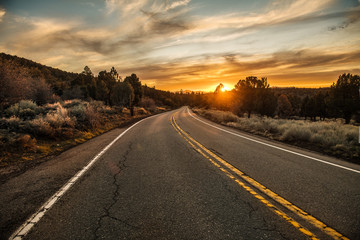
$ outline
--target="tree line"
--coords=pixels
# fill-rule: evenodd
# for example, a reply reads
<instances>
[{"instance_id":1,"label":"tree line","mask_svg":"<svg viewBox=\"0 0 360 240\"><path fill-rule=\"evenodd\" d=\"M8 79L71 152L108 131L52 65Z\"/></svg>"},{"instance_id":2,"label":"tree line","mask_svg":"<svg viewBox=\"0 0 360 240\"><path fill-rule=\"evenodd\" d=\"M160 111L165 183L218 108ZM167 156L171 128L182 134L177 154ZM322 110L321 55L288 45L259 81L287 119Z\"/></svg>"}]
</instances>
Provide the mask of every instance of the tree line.
<instances>
[{"instance_id":1,"label":"tree line","mask_svg":"<svg viewBox=\"0 0 360 240\"><path fill-rule=\"evenodd\" d=\"M214 93L207 97L205 107L212 107L222 110L231 111L239 115L246 114L249 119L252 113L256 113L265 116L273 117L276 115L281 118L290 118L296 116L314 120L318 119L323 120L327 118L344 118L346 123L350 123L350 120L354 117L357 122L360 122L360 76L347 73L343 73L329 88L317 89L307 89L310 91L301 94L296 89L291 93L285 93L280 90L286 91L286 89L271 88L267 82L267 78L259 78L254 76L246 77L246 79L239 80L231 91L222 91L223 85L219 84ZM300 91L304 92L304 88Z\"/></svg>"},{"instance_id":2,"label":"tree line","mask_svg":"<svg viewBox=\"0 0 360 240\"><path fill-rule=\"evenodd\" d=\"M224 91L224 86L220 83L213 93L209 93L181 91L177 92L164 91L141 84L139 77L134 73L123 79L114 67L109 70L100 71L96 77L87 65L81 73L71 73L37 63L27 59L0 53L0 111L7 107L24 99L30 99L41 105L48 102L71 99L96 100L102 101L106 104L112 106L120 106L130 108L132 115L134 106L141 105L148 105L167 106L171 108L175 108L186 105L194 107L216 108L222 110L231 111L238 115L246 114L248 118L255 113L263 116L289 118L296 116L307 118L312 120L330 118L344 118L347 124L353 117L360 123L360 102L359 97L360 77L349 73L340 75L337 81L331 87L318 89L280 88L271 88L266 77L261 78L250 76L239 80L231 91Z\"/></svg>"}]
</instances>

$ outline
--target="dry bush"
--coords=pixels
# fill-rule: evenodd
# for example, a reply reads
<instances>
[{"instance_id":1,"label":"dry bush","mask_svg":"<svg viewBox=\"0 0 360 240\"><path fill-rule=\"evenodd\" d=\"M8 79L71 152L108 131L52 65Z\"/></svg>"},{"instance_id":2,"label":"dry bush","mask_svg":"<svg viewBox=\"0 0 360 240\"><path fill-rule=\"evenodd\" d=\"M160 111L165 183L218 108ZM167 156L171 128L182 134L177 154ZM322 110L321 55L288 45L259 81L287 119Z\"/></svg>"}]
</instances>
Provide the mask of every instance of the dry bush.
<instances>
[{"instance_id":1,"label":"dry bush","mask_svg":"<svg viewBox=\"0 0 360 240\"><path fill-rule=\"evenodd\" d=\"M221 123L225 124L229 122L237 122L240 118L230 112L217 110L208 110L198 109L194 109L195 112L199 112L199 114L203 115L215 122Z\"/></svg>"},{"instance_id":2,"label":"dry bush","mask_svg":"<svg viewBox=\"0 0 360 240\"><path fill-rule=\"evenodd\" d=\"M72 108L76 106L83 106L85 102L84 102L79 99L74 99L70 100L65 100L63 104L62 103L63 107L68 108Z\"/></svg>"},{"instance_id":3,"label":"dry bush","mask_svg":"<svg viewBox=\"0 0 360 240\"><path fill-rule=\"evenodd\" d=\"M96 129L96 128L100 127L101 123L101 117L99 113L94 110L92 106L87 106L85 109L84 114L86 117L86 119L90 125L92 129Z\"/></svg>"},{"instance_id":4,"label":"dry bush","mask_svg":"<svg viewBox=\"0 0 360 240\"><path fill-rule=\"evenodd\" d=\"M76 117L77 121L80 122L84 122L86 120L85 109L86 111L86 106L82 104L78 104L80 105L75 105L70 108L69 109L70 115Z\"/></svg>"},{"instance_id":5,"label":"dry bush","mask_svg":"<svg viewBox=\"0 0 360 240\"><path fill-rule=\"evenodd\" d=\"M59 105L58 106L55 112L48 112L44 118L45 121L49 123L52 127L56 128L67 127L74 128L75 124L75 119L70 117L67 109L62 107L63 106Z\"/></svg>"},{"instance_id":6,"label":"dry bush","mask_svg":"<svg viewBox=\"0 0 360 240\"><path fill-rule=\"evenodd\" d=\"M142 115L148 115L149 113L146 109L142 108L136 108L136 113Z\"/></svg>"},{"instance_id":7,"label":"dry bush","mask_svg":"<svg viewBox=\"0 0 360 240\"><path fill-rule=\"evenodd\" d=\"M105 105L104 102L100 101L91 101L90 103L89 101L90 106L94 109L94 111L101 113L105 113L112 114L114 113L114 109L113 109L109 106Z\"/></svg>"},{"instance_id":8,"label":"dry bush","mask_svg":"<svg viewBox=\"0 0 360 240\"><path fill-rule=\"evenodd\" d=\"M75 100L71 101L65 101L65 105L69 107L69 111L71 116L75 117L77 121L77 128L84 130L95 129L99 127L101 123L101 117L99 113L93 108L94 104L89 104L89 103L78 100ZM97 108L97 109L102 111L106 111L107 108L102 104L94 103Z\"/></svg>"},{"instance_id":9,"label":"dry bush","mask_svg":"<svg viewBox=\"0 0 360 240\"><path fill-rule=\"evenodd\" d=\"M37 142L35 138L31 138L31 136L27 134L21 136L16 139L16 143L17 147L21 149L22 150L26 150L34 152L36 152L37 146L36 144Z\"/></svg>"},{"instance_id":10,"label":"dry bush","mask_svg":"<svg viewBox=\"0 0 360 240\"><path fill-rule=\"evenodd\" d=\"M130 110L127 108L123 108L122 111L123 114L130 114Z\"/></svg>"},{"instance_id":11,"label":"dry bush","mask_svg":"<svg viewBox=\"0 0 360 240\"><path fill-rule=\"evenodd\" d=\"M33 133L37 136L54 137L55 133L55 129L51 126L49 122L45 121L43 117L38 117L30 122L30 124L32 128Z\"/></svg>"},{"instance_id":12,"label":"dry bush","mask_svg":"<svg viewBox=\"0 0 360 240\"><path fill-rule=\"evenodd\" d=\"M139 105L140 106L144 108L154 110L156 107L155 101L151 98L147 97L143 97L140 102Z\"/></svg>"},{"instance_id":13,"label":"dry bush","mask_svg":"<svg viewBox=\"0 0 360 240\"><path fill-rule=\"evenodd\" d=\"M284 128L284 130L281 136L281 140L287 141L294 142L300 141L309 142L311 138L311 131L307 128L305 128L301 126L293 124L293 125L287 128Z\"/></svg>"},{"instance_id":14,"label":"dry bush","mask_svg":"<svg viewBox=\"0 0 360 240\"><path fill-rule=\"evenodd\" d=\"M2 119L3 127L1 128L6 129L7 129L11 131L16 131L18 130L20 125L21 125L22 121L19 117L13 116L11 116L11 117L7 119L5 118Z\"/></svg>"},{"instance_id":15,"label":"dry bush","mask_svg":"<svg viewBox=\"0 0 360 240\"><path fill-rule=\"evenodd\" d=\"M166 108L162 107L156 107L155 110L155 112L161 113L159 112L165 112L166 110Z\"/></svg>"}]
</instances>

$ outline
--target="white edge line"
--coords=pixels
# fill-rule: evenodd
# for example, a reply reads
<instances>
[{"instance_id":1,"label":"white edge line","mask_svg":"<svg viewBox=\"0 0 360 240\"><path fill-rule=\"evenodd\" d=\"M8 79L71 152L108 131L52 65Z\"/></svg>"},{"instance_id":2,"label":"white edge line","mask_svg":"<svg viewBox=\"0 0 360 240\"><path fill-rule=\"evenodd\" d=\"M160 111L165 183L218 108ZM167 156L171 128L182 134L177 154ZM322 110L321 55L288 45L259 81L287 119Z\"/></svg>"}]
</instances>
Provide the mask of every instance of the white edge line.
<instances>
[{"instance_id":1,"label":"white edge line","mask_svg":"<svg viewBox=\"0 0 360 240\"><path fill-rule=\"evenodd\" d=\"M188 107L187 110L190 116L199 121L214 128L218 129L222 131L239 137L258 143L264 145L280 150L294 154L300 156L313 160L324 163L330 165L340 168L357 173L360 173L360 171L333 163L323 160L309 156L299 153L289 150L273 145L257 140L238 134L224 129L213 125L206 122L193 115L190 111Z\"/></svg>"},{"instance_id":2,"label":"white edge line","mask_svg":"<svg viewBox=\"0 0 360 240\"><path fill-rule=\"evenodd\" d=\"M54 194L29 218L9 237L9 240L21 239L26 236L26 235L32 228L45 214L70 188L74 185L76 181L80 179L82 175L84 175L99 158L119 139L127 132L138 124L147 119L154 117L159 115L154 115L141 120L137 122L128 128L119 135L110 143L105 147L84 167L79 171L65 184Z\"/></svg>"}]
</instances>

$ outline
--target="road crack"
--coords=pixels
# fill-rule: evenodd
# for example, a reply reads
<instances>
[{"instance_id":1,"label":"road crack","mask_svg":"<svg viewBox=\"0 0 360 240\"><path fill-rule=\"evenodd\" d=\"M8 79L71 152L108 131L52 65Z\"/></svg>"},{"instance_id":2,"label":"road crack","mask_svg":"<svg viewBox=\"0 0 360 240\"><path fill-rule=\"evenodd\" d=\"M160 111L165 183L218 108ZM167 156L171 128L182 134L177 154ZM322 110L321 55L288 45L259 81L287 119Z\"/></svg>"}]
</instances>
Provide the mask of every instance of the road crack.
<instances>
[{"instance_id":1,"label":"road crack","mask_svg":"<svg viewBox=\"0 0 360 240\"><path fill-rule=\"evenodd\" d=\"M117 181L117 178L121 173L124 169L128 167L126 164L129 153L132 151L132 143L130 142L127 149L123 155L122 156L121 160L116 163L117 170L114 174L113 176L113 180L112 184L115 186L115 190L113 192L112 197L112 201L107 207L103 208L103 209L105 213L98 218L97 222L97 226L94 232L94 239L98 239L102 236L99 236L98 231L101 229L102 225L102 220L106 218L109 218L116 221L121 223L129 227L136 228L138 228L137 227L130 224L126 221L115 217L111 215L110 210L116 203L117 202L120 190L120 186Z\"/></svg>"}]
</instances>

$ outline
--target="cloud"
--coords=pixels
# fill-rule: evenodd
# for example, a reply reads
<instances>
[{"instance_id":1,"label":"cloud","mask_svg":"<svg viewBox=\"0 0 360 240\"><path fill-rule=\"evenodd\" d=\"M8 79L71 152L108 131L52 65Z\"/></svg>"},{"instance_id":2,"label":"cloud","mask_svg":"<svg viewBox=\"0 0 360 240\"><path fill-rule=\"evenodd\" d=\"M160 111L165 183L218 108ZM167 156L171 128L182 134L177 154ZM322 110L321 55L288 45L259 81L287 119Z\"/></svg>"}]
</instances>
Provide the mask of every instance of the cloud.
<instances>
[{"instance_id":1,"label":"cloud","mask_svg":"<svg viewBox=\"0 0 360 240\"><path fill-rule=\"evenodd\" d=\"M209 86L222 82L233 85L239 80L247 76L252 75L263 77L268 77L269 81L272 86L286 86L306 84L308 86L330 86L332 81L336 81L337 76L344 72L352 72L356 74L360 71L357 64L360 60L360 51L352 52L334 53L325 51L306 49L295 51L284 51L266 55L245 55L231 54L207 56L209 55L188 57L161 64L148 61L138 62L138 65L120 69L121 72L129 74L135 71L144 82L162 89L178 90L185 85L192 89L204 89L204 82Z\"/></svg>"},{"instance_id":2,"label":"cloud","mask_svg":"<svg viewBox=\"0 0 360 240\"><path fill-rule=\"evenodd\" d=\"M0 21L1 23L4 16L6 13L5 9L0 8Z\"/></svg>"},{"instance_id":3,"label":"cloud","mask_svg":"<svg viewBox=\"0 0 360 240\"><path fill-rule=\"evenodd\" d=\"M333 2L333 0L323 0L315 1L299 0L297 1L276 1L259 13L252 13L244 15L243 13L236 13L224 14L206 18L201 19L199 23L199 29L206 30L216 29L223 28L242 29L250 27L265 25L272 25L281 23L285 23L301 17L308 16L317 12L323 9Z\"/></svg>"},{"instance_id":4,"label":"cloud","mask_svg":"<svg viewBox=\"0 0 360 240\"><path fill-rule=\"evenodd\" d=\"M283 51L274 53L269 56L263 55L252 61L240 60L244 57L239 58L235 55L225 55L224 58L227 63L235 67L240 71L254 71L267 69L271 69L275 70L280 67L282 72L285 70L290 71L294 70L301 71L312 69L319 69L317 68L327 69L332 66L336 66L336 67L349 65L354 64L360 61L360 51L351 52L331 53L326 52L318 50L304 49L305 50L291 51Z\"/></svg>"},{"instance_id":5,"label":"cloud","mask_svg":"<svg viewBox=\"0 0 360 240\"><path fill-rule=\"evenodd\" d=\"M139 10L147 5L149 1L147 0L105 0L107 12L107 14L111 14L117 11L118 12L124 16L131 15L135 12L139 12Z\"/></svg>"},{"instance_id":6,"label":"cloud","mask_svg":"<svg viewBox=\"0 0 360 240\"><path fill-rule=\"evenodd\" d=\"M353 24L358 23L360 19L360 8L356 8L356 9L346 12L343 13L343 16L346 16L346 20L337 25L335 25L328 27L328 30L331 31L339 30L344 29L348 27Z\"/></svg>"},{"instance_id":7,"label":"cloud","mask_svg":"<svg viewBox=\"0 0 360 240\"><path fill-rule=\"evenodd\" d=\"M167 9L165 10L170 10L180 6L184 6L188 5L191 1L192 0L180 0L182 1L177 1L173 2L165 8Z\"/></svg>"}]
</instances>

